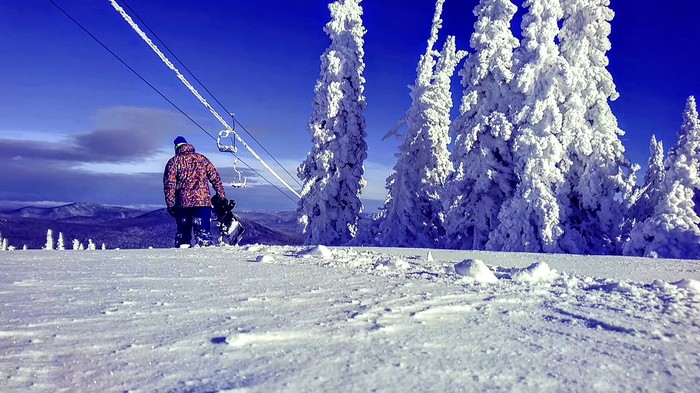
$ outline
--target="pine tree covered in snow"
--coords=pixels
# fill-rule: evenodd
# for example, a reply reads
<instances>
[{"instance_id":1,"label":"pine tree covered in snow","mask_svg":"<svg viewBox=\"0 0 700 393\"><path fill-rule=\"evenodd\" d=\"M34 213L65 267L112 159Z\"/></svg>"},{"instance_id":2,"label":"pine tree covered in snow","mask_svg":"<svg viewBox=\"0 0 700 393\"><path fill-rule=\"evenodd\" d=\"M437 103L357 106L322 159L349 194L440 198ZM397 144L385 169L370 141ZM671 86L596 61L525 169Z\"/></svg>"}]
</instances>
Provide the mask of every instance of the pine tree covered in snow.
<instances>
[{"instance_id":1,"label":"pine tree covered in snow","mask_svg":"<svg viewBox=\"0 0 700 393\"><path fill-rule=\"evenodd\" d=\"M563 232L560 223L560 204L558 195L565 181L563 168L567 167L565 149L561 142L562 116L559 105L563 101L565 85L563 79L564 61L555 42L558 31L558 24L563 14L559 0L526 0L524 5L528 10L522 20L523 41L517 58L519 65L515 78L514 117L516 128L513 153L515 172L519 179L514 195L504 203L498 214L498 225L490 234L486 248L490 250L542 252L556 252L561 250L559 240Z\"/></svg>"},{"instance_id":2,"label":"pine tree covered in snow","mask_svg":"<svg viewBox=\"0 0 700 393\"><path fill-rule=\"evenodd\" d=\"M687 187L693 189L693 195L692 199L695 205L694 212L700 217L700 122L695 97L691 96L687 101L683 117L683 122L680 130L678 134L678 145L669 153L669 163L667 166L671 168L668 176L682 183Z\"/></svg>"},{"instance_id":3,"label":"pine tree covered in snow","mask_svg":"<svg viewBox=\"0 0 700 393\"><path fill-rule=\"evenodd\" d=\"M509 0L482 0L474 10L477 19L470 43L475 52L468 57L460 73L464 89L459 116L452 125L450 132L454 142L451 157L456 171L450 176L444 197L447 213L445 222L447 246L451 248L468 249L484 249L490 232L498 225L498 213L504 201L513 195L516 180L513 170L512 143L513 127L509 114L509 107L512 96L511 86L513 79L513 51L520 44L510 30L511 21L518 8Z\"/></svg>"},{"instance_id":4,"label":"pine tree covered in snow","mask_svg":"<svg viewBox=\"0 0 700 393\"><path fill-rule=\"evenodd\" d=\"M308 125L313 145L307 157L298 170L299 177L304 183L301 199L298 206L299 219L305 243L310 244L341 245L346 243L355 236L362 205L360 198L361 189L365 186L363 164L367 154L365 123L363 115L366 105L363 93L365 80L362 74L364 67L363 37L366 31L363 25L361 0L338 0L329 5L332 18L324 30L331 40L331 45L322 56L321 73L315 88L314 110Z\"/></svg>"},{"instance_id":5,"label":"pine tree covered in snow","mask_svg":"<svg viewBox=\"0 0 700 393\"><path fill-rule=\"evenodd\" d=\"M46 238L46 242L43 249L46 250L54 250L54 246L53 233L51 229L48 229L47 232Z\"/></svg>"},{"instance_id":6,"label":"pine tree covered in snow","mask_svg":"<svg viewBox=\"0 0 700 393\"><path fill-rule=\"evenodd\" d=\"M563 164L570 164L570 168L562 167L566 174L566 183L561 192L562 206L561 219L564 232L559 244L562 250L569 253L608 254L619 251L619 241L634 187L634 168L624 156L624 148L619 138L623 133L619 127L607 101L618 97L612 77L606 68L608 64L607 52L611 46L609 39L614 12L609 8L610 0L561 0L565 18L559 36L561 56L566 60L566 97L562 106L563 120L563 130L558 136L569 157Z\"/></svg>"},{"instance_id":7,"label":"pine tree covered in snow","mask_svg":"<svg viewBox=\"0 0 700 393\"><path fill-rule=\"evenodd\" d=\"M700 122L694 97L690 97L687 102L682 125L678 135L678 142L668 158L668 171L664 182L665 192L651 217L635 226L624 248L624 254L631 255L655 256L669 258L683 258L700 259L700 218L698 214L698 198L700 191Z\"/></svg>"},{"instance_id":8,"label":"pine tree covered in snow","mask_svg":"<svg viewBox=\"0 0 700 393\"><path fill-rule=\"evenodd\" d=\"M642 222L652 216L655 208L659 203L665 191L663 187L665 178L666 170L664 166L664 150L662 141L657 141L653 134L650 144L650 156L648 162L644 183L637 196L631 211L631 215L637 223Z\"/></svg>"},{"instance_id":9,"label":"pine tree covered in snow","mask_svg":"<svg viewBox=\"0 0 700 393\"><path fill-rule=\"evenodd\" d=\"M57 250L65 250L65 246L63 234L64 233L60 232L59 233L58 237Z\"/></svg>"},{"instance_id":10,"label":"pine tree covered in snow","mask_svg":"<svg viewBox=\"0 0 700 393\"><path fill-rule=\"evenodd\" d=\"M455 37L448 36L441 52L436 52L434 48L442 22L441 17L444 0L438 0L426 52L421 57L418 65L415 85L411 87L412 104L406 115L405 122L407 129L398 153L394 172L387 180L388 197L384 209L377 237L378 243L383 246L435 247L439 245L444 234L443 223L443 209L440 195L448 175L452 169L447 148L449 141L450 112L452 107L452 98L450 89L451 81L458 63L466 56L466 52L456 50Z\"/></svg>"}]
</instances>

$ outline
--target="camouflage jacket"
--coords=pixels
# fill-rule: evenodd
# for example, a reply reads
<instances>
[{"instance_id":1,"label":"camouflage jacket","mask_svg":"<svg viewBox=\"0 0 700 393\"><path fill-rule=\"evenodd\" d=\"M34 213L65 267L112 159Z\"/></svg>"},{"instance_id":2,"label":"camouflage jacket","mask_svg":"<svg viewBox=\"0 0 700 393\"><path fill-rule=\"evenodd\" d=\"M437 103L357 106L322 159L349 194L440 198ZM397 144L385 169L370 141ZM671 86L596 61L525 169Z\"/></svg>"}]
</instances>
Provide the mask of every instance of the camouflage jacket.
<instances>
[{"instance_id":1,"label":"camouflage jacket","mask_svg":"<svg viewBox=\"0 0 700 393\"><path fill-rule=\"evenodd\" d=\"M203 155L195 152L195 147L187 143L176 148L176 155L169 160L165 168L163 179L166 207L184 207L211 206L209 182L211 183L216 193L225 198L225 193L220 176L212 163Z\"/></svg>"}]
</instances>

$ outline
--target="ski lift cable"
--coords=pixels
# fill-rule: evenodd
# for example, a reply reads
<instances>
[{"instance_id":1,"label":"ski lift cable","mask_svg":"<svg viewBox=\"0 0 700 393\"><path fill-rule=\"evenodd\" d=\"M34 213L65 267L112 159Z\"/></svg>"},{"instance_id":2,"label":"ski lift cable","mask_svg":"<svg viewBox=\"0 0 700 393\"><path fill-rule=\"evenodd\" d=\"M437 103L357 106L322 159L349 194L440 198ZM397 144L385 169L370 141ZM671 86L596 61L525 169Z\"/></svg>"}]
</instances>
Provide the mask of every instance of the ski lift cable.
<instances>
[{"instance_id":1,"label":"ski lift cable","mask_svg":"<svg viewBox=\"0 0 700 393\"><path fill-rule=\"evenodd\" d=\"M114 52L83 26L62 8L52 0L47 0L52 4L67 17L72 21L106 50L140 79L150 87L177 110L211 137L215 139L211 134L188 115L180 108L143 77L134 69L130 66Z\"/></svg>"},{"instance_id":2,"label":"ski lift cable","mask_svg":"<svg viewBox=\"0 0 700 393\"><path fill-rule=\"evenodd\" d=\"M88 30L67 12L52 0L47 0L52 4L65 16L75 24L84 32L94 40L121 63L159 95L212 139L216 140L216 138L198 123L178 106L130 66L114 52ZM245 162L242 159L241 162L272 186L293 202L298 202L264 176ZM241 159L238 157L232 153L236 158Z\"/></svg>"},{"instance_id":3,"label":"ski lift cable","mask_svg":"<svg viewBox=\"0 0 700 393\"><path fill-rule=\"evenodd\" d=\"M173 57L212 98L224 111L232 115L232 125L234 129L237 123L253 140L259 146L275 161L283 171L301 187L302 185L297 178L290 173L275 157L264 145L237 120L233 117L233 113L221 102L187 66L166 44L156 33L125 0L120 0L124 5L135 17L153 36L163 47L166 51L170 53Z\"/></svg>"},{"instance_id":4,"label":"ski lift cable","mask_svg":"<svg viewBox=\"0 0 700 393\"><path fill-rule=\"evenodd\" d=\"M234 117L233 120L234 123L237 124L262 148L283 170L285 172L301 187L303 187L296 176L293 176L275 157L249 132L243 124Z\"/></svg>"},{"instance_id":5,"label":"ski lift cable","mask_svg":"<svg viewBox=\"0 0 700 393\"><path fill-rule=\"evenodd\" d=\"M180 80L190 91L212 114L225 128L233 134L238 141L243 146L279 181L298 198L302 196L295 190L270 167L239 135L211 106L172 63L158 48L139 27L120 5L114 0L110 0L110 3L113 7L132 28L149 46L160 58L176 75Z\"/></svg>"},{"instance_id":6,"label":"ski lift cable","mask_svg":"<svg viewBox=\"0 0 700 393\"><path fill-rule=\"evenodd\" d=\"M286 197L291 200L291 201L296 203L297 201L286 193L280 188L269 180L257 170L253 168L247 163L242 159L234 153L230 153L234 156L234 158L242 163L252 171L258 176L268 183L283 194ZM239 174L240 174L240 170L239 172L235 167L234 170ZM246 182L245 180L244 183Z\"/></svg>"}]
</instances>

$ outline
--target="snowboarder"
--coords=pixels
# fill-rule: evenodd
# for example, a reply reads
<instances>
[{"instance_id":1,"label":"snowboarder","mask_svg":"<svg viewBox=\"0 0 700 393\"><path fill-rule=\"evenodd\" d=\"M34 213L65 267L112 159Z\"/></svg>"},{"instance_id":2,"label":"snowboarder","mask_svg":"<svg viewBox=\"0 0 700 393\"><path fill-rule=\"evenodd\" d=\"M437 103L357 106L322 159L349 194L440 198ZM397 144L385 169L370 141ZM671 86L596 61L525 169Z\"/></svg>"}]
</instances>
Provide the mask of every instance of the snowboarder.
<instances>
[{"instance_id":1,"label":"snowboarder","mask_svg":"<svg viewBox=\"0 0 700 393\"><path fill-rule=\"evenodd\" d=\"M194 146L188 143L184 137L179 136L174 140L175 150L175 156L170 159L166 165L163 178L165 198L168 213L175 218L177 229L175 240L175 247L186 248L191 246L192 234L194 230L194 246L208 246L213 245L212 235L210 225L212 209L210 202L211 197L209 185L210 182L219 198L226 201L226 196L220 176L217 170L207 157L195 152Z\"/></svg>"}]
</instances>

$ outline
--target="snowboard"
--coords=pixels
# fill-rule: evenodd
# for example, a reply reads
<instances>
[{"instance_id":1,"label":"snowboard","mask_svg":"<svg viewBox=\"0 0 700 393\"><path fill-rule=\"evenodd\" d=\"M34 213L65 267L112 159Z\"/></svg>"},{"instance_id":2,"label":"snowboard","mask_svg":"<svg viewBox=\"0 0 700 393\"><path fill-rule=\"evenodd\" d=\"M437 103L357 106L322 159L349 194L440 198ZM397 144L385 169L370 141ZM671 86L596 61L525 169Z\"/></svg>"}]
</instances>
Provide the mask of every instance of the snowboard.
<instances>
[{"instance_id":1,"label":"snowboard","mask_svg":"<svg viewBox=\"0 0 700 393\"><path fill-rule=\"evenodd\" d=\"M245 229L239 219L234 215L232 211L235 205L235 201L231 200L222 200L218 195L214 195L211 199L212 205L212 209L220 234L218 240L220 244L238 245L242 238Z\"/></svg>"}]
</instances>

